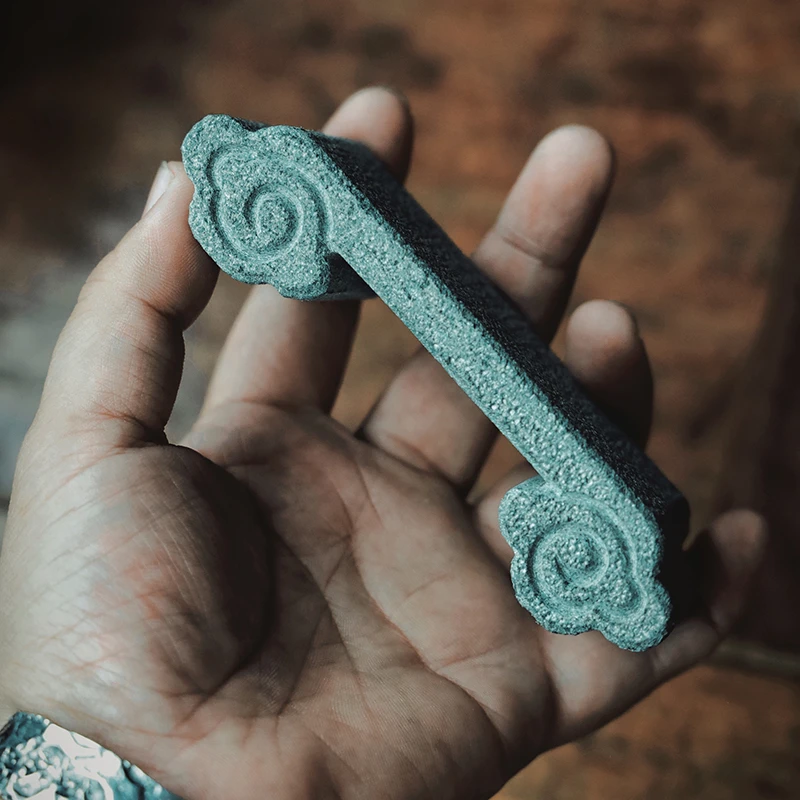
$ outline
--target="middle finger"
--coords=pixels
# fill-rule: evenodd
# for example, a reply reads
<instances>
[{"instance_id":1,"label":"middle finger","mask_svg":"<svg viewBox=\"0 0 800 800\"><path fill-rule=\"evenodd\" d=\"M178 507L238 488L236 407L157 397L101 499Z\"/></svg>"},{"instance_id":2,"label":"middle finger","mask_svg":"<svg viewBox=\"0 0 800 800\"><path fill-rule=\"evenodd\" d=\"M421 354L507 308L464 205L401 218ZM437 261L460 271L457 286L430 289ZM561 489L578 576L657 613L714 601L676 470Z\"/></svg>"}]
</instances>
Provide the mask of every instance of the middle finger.
<instances>
[{"instance_id":1,"label":"middle finger","mask_svg":"<svg viewBox=\"0 0 800 800\"><path fill-rule=\"evenodd\" d=\"M611 183L615 158L607 141L593 129L569 125L550 134L536 147L513 187L495 223L472 256L474 262L522 308L546 342L551 339L561 319L581 260L596 226ZM423 347L418 350L397 374L360 427L357 435L416 467L444 477L466 494L476 477L498 433L494 425Z\"/></svg>"}]
</instances>

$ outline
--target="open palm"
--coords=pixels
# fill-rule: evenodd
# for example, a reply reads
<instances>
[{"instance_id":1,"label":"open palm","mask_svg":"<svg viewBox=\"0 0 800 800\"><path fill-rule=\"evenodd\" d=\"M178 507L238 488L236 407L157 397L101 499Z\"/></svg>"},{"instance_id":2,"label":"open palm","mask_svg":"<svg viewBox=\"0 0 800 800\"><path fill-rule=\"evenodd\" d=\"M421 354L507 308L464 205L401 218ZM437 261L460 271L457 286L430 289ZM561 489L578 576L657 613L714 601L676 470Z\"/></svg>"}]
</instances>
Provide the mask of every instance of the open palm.
<instances>
[{"instance_id":1,"label":"open palm","mask_svg":"<svg viewBox=\"0 0 800 800\"><path fill-rule=\"evenodd\" d=\"M535 755L600 725L713 648L732 622L764 535L759 518L747 512L728 514L707 533L709 605L648 653L625 653L594 632L571 638L545 632L515 600L508 573L511 553L497 529L497 507L506 490L533 474L524 464L477 500L469 492L498 432L429 355L421 349L398 375L356 432L330 418L358 316L358 303L307 303L286 299L269 287L254 288L225 345L198 421L181 444L169 444L164 435L180 378L184 331L208 303L218 272L190 235L186 217L193 188L179 164L171 164L166 187L159 185L142 220L92 273L56 348L40 408L20 455L0 573L0 698L6 710L39 712L106 745L185 798L487 798ZM524 309L545 338L554 334L611 181L612 157L603 139L585 128L566 128L551 135L536 149L474 259ZM607 412L643 443L649 425L651 388L646 356L631 316L613 303L592 302L575 312L567 330L567 364ZM328 122L326 133L365 141L401 180L409 165L412 126L408 110L393 93L374 89L354 95Z\"/></svg>"}]
</instances>

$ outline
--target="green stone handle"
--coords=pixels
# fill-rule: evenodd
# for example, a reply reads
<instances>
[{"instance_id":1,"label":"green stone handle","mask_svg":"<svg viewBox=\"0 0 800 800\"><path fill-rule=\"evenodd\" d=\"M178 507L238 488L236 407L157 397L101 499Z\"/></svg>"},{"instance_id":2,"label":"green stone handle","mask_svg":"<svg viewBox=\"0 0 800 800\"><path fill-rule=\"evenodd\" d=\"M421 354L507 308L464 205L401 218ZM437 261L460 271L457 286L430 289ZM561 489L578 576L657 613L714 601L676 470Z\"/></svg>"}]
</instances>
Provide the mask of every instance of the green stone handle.
<instances>
[{"instance_id":1,"label":"green stone handle","mask_svg":"<svg viewBox=\"0 0 800 800\"><path fill-rule=\"evenodd\" d=\"M379 296L539 473L506 493L500 508L500 528L514 552L510 575L519 601L548 630L569 635L595 629L622 648L639 651L659 643L692 600L681 548L688 529L688 503L646 455L595 407L514 302L486 277L363 144L296 127L264 125L214 114L196 123L182 144L185 167L196 188L189 219L194 236L222 269L241 282L273 284L282 295L309 301Z\"/></svg>"}]
</instances>

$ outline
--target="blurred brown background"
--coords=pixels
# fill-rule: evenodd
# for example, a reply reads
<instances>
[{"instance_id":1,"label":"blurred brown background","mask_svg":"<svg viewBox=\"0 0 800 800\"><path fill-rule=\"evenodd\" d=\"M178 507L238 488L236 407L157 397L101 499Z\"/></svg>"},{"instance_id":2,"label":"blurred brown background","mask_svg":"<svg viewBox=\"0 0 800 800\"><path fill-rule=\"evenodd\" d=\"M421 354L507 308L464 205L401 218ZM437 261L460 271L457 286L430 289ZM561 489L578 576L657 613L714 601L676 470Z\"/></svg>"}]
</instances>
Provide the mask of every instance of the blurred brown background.
<instances>
[{"instance_id":1,"label":"blurred brown background","mask_svg":"<svg viewBox=\"0 0 800 800\"><path fill-rule=\"evenodd\" d=\"M52 347L88 271L136 219L159 161L177 157L184 132L205 113L230 113L266 122L317 128L349 93L369 83L386 83L406 91L415 113L417 136L409 188L466 252L476 247L536 141L554 126L572 121L593 125L610 137L618 150L619 172L609 208L577 284L574 303L600 296L624 302L636 312L653 359L657 385L652 455L692 501L697 526L726 505L750 502L765 510L773 523L774 547L738 637L707 664L675 681L603 731L539 759L504 790L502 797L551 799L800 798L800 622L800 529L793 499L799 488L800 374L797 260L800 256L800 194L792 194L800 147L800 5L789 0L458 0L185 0L181 2L77 0L66 4L45 0L13 7L0 33L0 81L5 111L0 129L0 537L17 449L34 413ZM415 342L377 299L366 304L354 358L335 415L355 425ZM223 277L210 306L189 333L186 376L170 431L174 437L186 429L198 409L209 368L247 288ZM514 452L502 442L485 472L488 480L514 460Z\"/></svg>"}]
</instances>

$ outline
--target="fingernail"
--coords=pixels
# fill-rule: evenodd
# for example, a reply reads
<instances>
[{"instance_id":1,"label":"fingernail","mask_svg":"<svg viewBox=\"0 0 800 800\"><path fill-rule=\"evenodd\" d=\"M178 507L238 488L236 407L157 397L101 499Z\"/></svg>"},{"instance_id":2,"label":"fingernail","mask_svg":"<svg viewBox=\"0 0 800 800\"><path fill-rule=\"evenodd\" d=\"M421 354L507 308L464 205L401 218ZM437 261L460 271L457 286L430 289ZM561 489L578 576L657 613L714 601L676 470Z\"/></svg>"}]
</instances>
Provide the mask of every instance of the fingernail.
<instances>
[{"instance_id":1,"label":"fingernail","mask_svg":"<svg viewBox=\"0 0 800 800\"><path fill-rule=\"evenodd\" d=\"M410 103L406 95L400 89L388 84L369 84L353 92L341 105L347 104L352 100L365 94L377 91L380 91L391 94L400 101L407 111L410 111Z\"/></svg>"},{"instance_id":2,"label":"fingernail","mask_svg":"<svg viewBox=\"0 0 800 800\"><path fill-rule=\"evenodd\" d=\"M633 325L634 331L637 337L641 338L641 331L638 319L635 310L631 307L624 303L616 300L610 301L624 310L629 317Z\"/></svg>"},{"instance_id":3,"label":"fingernail","mask_svg":"<svg viewBox=\"0 0 800 800\"><path fill-rule=\"evenodd\" d=\"M143 216L151 209L166 190L174 176L166 161L162 161L156 174L146 201L142 216Z\"/></svg>"},{"instance_id":4,"label":"fingernail","mask_svg":"<svg viewBox=\"0 0 800 800\"><path fill-rule=\"evenodd\" d=\"M387 84L377 84L377 88L379 88L394 95L408 111L410 109L410 101L404 92L397 87Z\"/></svg>"}]
</instances>

